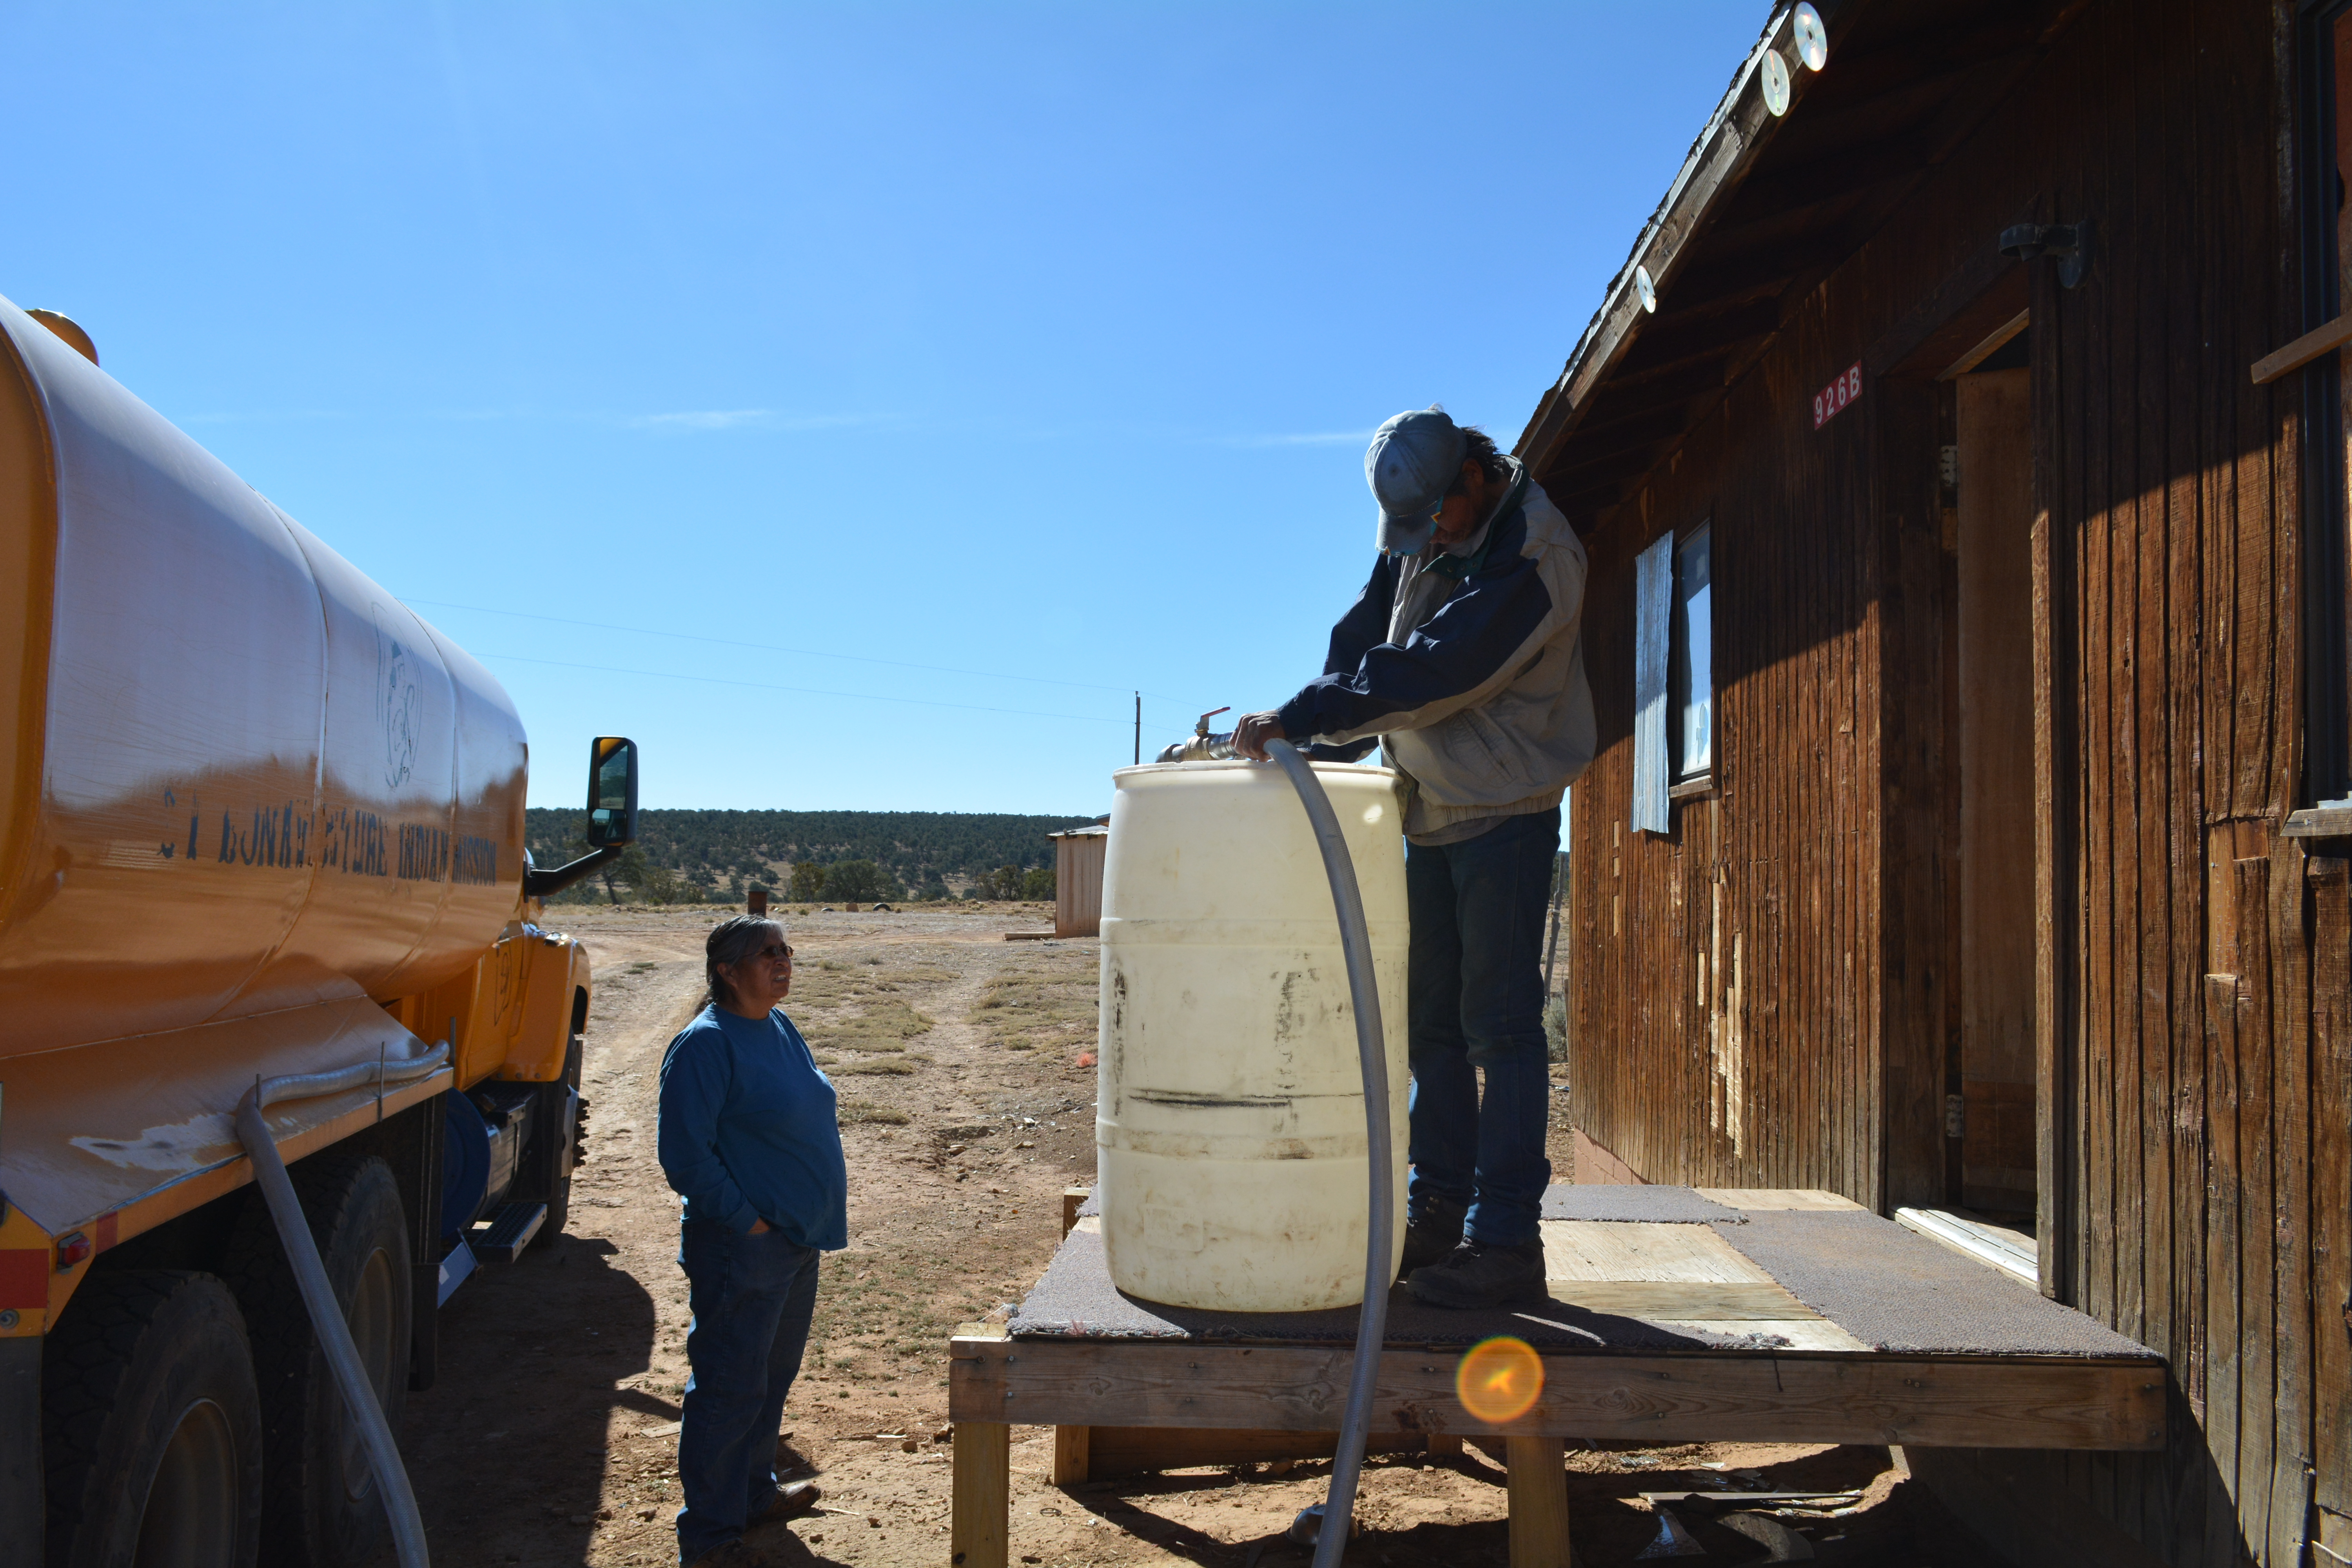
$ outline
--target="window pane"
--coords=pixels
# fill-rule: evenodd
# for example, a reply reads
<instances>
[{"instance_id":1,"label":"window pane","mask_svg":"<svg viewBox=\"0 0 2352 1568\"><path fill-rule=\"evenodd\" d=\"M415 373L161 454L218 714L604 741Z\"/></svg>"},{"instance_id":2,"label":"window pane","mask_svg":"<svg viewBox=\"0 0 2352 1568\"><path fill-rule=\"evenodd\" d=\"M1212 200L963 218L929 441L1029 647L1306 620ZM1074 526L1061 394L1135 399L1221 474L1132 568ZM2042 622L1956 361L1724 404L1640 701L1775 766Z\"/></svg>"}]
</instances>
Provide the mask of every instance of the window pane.
<instances>
[{"instance_id":1,"label":"window pane","mask_svg":"<svg viewBox=\"0 0 2352 1568\"><path fill-rule=\"evenodd\" d=\"M1675 728L1669 716L1675 685L1671 677L1672 649L1679 646L1670 629L1675 615L1673 589L1674 542L1670 533L1643 551L1637 559L1636 584L1635 710L1632 826L1635 831L1669 832L1670 743Z\"/></svg>"},{"instance_id":2,"label":"window pane","mask_svg":"<svg viewBox=\"0 0 2352 1568\"><path fill-rule=\"evenodd\" d=\"M1675 630L1675 706L1679 716L1676 775L1685 779L1709 772L1712 763L1711 563L1711 528L1701 528L1680 544L1676 552Z\"/></svg>"}]
</instances>

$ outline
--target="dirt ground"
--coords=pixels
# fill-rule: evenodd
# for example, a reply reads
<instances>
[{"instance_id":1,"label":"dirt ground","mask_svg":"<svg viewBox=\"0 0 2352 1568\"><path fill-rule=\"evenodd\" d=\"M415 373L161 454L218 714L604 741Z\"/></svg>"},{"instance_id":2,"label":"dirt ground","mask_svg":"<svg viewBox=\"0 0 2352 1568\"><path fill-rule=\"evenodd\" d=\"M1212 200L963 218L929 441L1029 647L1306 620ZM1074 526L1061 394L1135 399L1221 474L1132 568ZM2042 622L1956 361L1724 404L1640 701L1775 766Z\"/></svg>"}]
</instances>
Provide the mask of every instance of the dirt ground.
<instances>
[{"instance_id":1,"label":"dirt ground","mask_svg":"<svg viewBox=\"0 0 2352 1568\"><path fill-rule=\"evenodd\" d=\"M785 916L798 958L791 1012L841 1092L851 1192L848 1250L825 1257L809 1356L785 1413L787 1462L822 1479L824 1510L754 1537L777 1563L945 1566L950 1502L945 1345L955 1324L1004 1315L1041 1271L1059 1238L1062 1188L1092 1182L1096 942L1006 942L1051 923L1045 905ZM709 911L623 908L557 911L590 944L597 976L583 1073L590 1130L565 1237L510 1267L485 1268L443 1310L439 1382L409 1400L402 1439L439 1564L620 1564L675 1562L676 1426L685 1379L686 1282L675 1261L678 1209L654 1158L656 1074L664 1047L698 1004ZM1991 1560L1881 1448L1726 1446L1570 1449L1571 1534L1584 1568L1630 1562L1659 1531L1639 1492L1712 1488L1862 1490L1857 1503L1822 1518L1791 1518L1823 1561L1909 1568ZM1051 1428L1014 1428L1011 1546L1021 1563L1304 1568L1308 1553L1281 1534L1296 1512L1324 1495L1328 1461L1232 1466L1058 1489L1050 1484ZM1350 1562L1392 1568L1506 1564L1504 1470L1474 1448L1455 1461L1376 1458L1366 1465ZM1766 1549L1707 1520L1703 1508L1678 1516L1718 1563L1759 1561ZM1556 1118L1553 1162L1566 1180L1565 1132Z\"/></svg>"}]
</instances>

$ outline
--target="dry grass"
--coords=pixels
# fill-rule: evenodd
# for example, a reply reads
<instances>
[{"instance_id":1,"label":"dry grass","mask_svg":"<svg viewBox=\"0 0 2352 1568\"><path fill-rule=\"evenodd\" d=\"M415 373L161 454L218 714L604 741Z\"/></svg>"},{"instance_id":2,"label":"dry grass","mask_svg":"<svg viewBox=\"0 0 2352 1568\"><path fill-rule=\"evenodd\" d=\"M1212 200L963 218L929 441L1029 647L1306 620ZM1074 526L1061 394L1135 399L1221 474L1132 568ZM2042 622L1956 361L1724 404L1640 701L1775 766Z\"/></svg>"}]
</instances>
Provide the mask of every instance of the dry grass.
<instances>
[{"instance_id":1,"label":"dry grass","mask_svg":"<svg viewBox=\"0 0 2352 1568\"><path fill-rule=\"evenodd\" d=\"M954 972L935 965L917 964L891 968L879 957L860 961L820 960L795 976L793 1002L796 1013L807 1015L801 1025L813 1046L835 1052L889 1053L903 1051L907 1041L929 1032L936 1023L896 994L903 987L933 984L956 978ZM898 1071L888 1068L851 1068L844 1070Z\"/></svg>"},{"instance_id":2,"label":"dry grass","mask_svg":"<svg viewBox=\"0 0 2352 1568\"><path fill-rule=\"evenodd\" d=\"M828 1048L865 1053L903 1052L906 1041L921 1036L936 1026L933 1019L918 1012L901 998L874 998L858 1006L814 1022L806 1032Z\"/></svg>"},{"instance_id":3,"label":"dry grass","mask_svg":"<svg viewBox=\"0 0 2352 1568\"><path fill-rule=\"evenodd\" d=\"M837 1122L844 1126L863 1123L873 1123L889 1125L907 1125L911 1118L905 1112L870 1101L853 1098L842 1098L837 1102Z\"/></svg>"},{"instance_id":4,"label":"dry grass","mask_svg":"<svg viewBox=\"0 0 2352 1568\"><path fill-rule=\"evenodd\" d=\"M982 1028L990 1043L1010 1050L1056 1049L1089 1044L1095 1036L1097 1019L1097 976L1091 969L1076 972L1066 966L1023 968L991 980L975 1005L971 1021Z\"/></svg>"}]
</instances>

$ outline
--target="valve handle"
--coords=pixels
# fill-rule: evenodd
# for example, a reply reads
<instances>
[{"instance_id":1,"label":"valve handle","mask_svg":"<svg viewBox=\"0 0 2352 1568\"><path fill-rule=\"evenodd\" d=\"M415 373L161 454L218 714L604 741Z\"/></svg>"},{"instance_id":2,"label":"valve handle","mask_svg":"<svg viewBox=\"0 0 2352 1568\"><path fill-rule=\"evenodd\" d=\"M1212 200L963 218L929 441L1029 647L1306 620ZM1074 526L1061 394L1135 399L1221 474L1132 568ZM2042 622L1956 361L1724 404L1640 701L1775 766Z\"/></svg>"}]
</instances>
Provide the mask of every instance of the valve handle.
<instances>
[{"instance_id":1,"label":"valve handle","mask_svg":"<svg viewBox=\"0 0 2352 1568\"><path fill-rule=\"evenodd\" d=\"M1231 710L1231 704L1202 714L1196 721L1195 736L1206 737L1209 733L1208 721L1218 714Z\"/></svg>"}]
</instances>

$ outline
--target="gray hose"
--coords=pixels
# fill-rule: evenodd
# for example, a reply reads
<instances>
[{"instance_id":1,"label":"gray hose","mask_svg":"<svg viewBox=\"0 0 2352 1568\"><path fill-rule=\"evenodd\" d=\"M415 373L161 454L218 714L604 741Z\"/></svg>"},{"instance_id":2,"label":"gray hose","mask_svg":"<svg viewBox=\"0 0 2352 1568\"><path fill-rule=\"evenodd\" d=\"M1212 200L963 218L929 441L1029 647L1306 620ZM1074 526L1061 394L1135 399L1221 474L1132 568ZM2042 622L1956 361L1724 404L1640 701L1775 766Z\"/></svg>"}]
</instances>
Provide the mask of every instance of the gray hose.
<instances>
[{"instance_id":1,"label":"gray hose","mask_svg":"<svg viewBox=\"0 0 2352 1568\"><path fill-rule=\"evenodd\" d=\"M450 1054L446 1041L420 1056L401 1060L365 1062L329 1072L287 1076L258 1081L237 1107L236 1123L347 1411L356 1423L386 1506L400 1568L428 1568L425 1530L410 1482L375 1392L368 1379L283 1161L261 1111L275 1101L344 1091L367 1085L410 1081L440 1067Z\"/></svg>"},{"instance_id":2,"label":"gray hose","mask_svg":"<svg viewBox=\"0 0 2352 1568\"><path fill-rule=\"evenodd\" d=\"M1282 767L1296 789L1317 836L1337 913L1358 1039L1367 1123L1370 1215L1365 1285L1349 1384L1327 1501L1316 1539L1313 1568L1338 1568L1348 1539L1385 1335L1385 1320L1393 1259L1393 1205L1388 1071L1381 1016L1360 890L1335 811L1310 764L1286 740L1266 742L1267 754Z\"/></svg>"}]
</instances>

